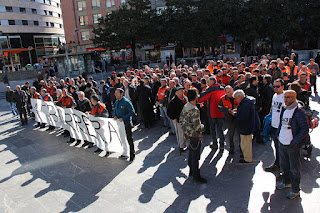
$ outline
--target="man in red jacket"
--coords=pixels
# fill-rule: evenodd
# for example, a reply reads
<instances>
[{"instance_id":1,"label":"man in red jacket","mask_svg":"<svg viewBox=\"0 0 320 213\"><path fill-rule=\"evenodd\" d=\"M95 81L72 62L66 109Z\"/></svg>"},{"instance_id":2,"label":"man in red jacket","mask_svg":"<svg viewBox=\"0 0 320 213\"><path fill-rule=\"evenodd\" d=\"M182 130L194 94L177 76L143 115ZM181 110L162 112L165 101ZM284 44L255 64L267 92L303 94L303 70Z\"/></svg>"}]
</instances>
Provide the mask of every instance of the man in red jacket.
<instances>
[{"instance_id":1,"label":"man in red jacket","mask_svg":"<svg viewBox=\"0 0 320 213\"><path fill-rule=\"evenodd\" d=\"M217 138L216 134L218 134L220 146L220 150L224 150L224 144L225 138L223 132L223 124L224 114L218 110L218 106L220 101L220 98L226 94L224 89L218 84L216 79L214 76L210 76L208 80L208 85L209 87L205 91L200 94L200 97L198 101L200 103L207 101L208 114L210 126L210 132L213 141L211 145L210 144L211 148L216 149L218 148L217 142Z\"/></svg>"}]
</instances>

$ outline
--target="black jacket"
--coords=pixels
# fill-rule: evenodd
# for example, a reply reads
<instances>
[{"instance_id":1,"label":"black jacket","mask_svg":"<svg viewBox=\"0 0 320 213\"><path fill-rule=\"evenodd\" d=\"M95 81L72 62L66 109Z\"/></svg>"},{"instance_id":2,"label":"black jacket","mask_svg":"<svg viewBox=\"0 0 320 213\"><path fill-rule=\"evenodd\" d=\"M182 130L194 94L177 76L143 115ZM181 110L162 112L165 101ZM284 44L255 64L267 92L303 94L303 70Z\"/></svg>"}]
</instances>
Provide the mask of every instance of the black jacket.
<instances>
[{"instance_id":1,"label":"black jacket","mask_svg":"<svg viewBox=\"0 0 320 213\"><path fill-rule=\"evenodd\" d=\"M175 97L170 101L168 105L167 112L168 117L172 120L177 119L179 122L180 115L183 108L185 104L184 102L175 95ZM184 97L186 103L187 102L185 98Z\"/></svg>"},{"instance_id":2,"label":"black jacket","mask_svg":"<svg viewBox=\"0 0 320 213\"><path fill-rule=\"evenodd\" d=\"M90 99L84 98L83 101L78 100L77 102L77 106L76 109L84 113L86 112L90 112L92 107L91 104L92 103L88 100Z\"/></svg>"},{"instance_id":3,"label":"black jacket","mask_svg":"<svg viewBox=\"0 0 320 213\"><path fill-rule=\"evenodd\" d=\"M274 90L272 85L271 84L270 82L269 84L265 85L263 90L261 94L262 108L265 112L269 112L272 104L272 99L274 94Z\"/></svg>"},{"instance_id":4,"label":"black jacket","mask_svg":"<svg viewBox=\"0 0 320 213\"><path fill-rule=\"evenodd\" d=\"M152 108L153 104L152 99L153 99L152 94L152 90L150 86L146 85L139 85L137 88L137 94L138 104L141 111L142 112L151 108Z\"/></svg>"},{"instance_id":5,"label":"black jacket","mask_svg":"<svg viewBox=\"0 0 320 213\"><path fill-rule=\"evenodd\" d=\"M12 90L8 91L6 91L6 101L9 102L13 102L13 97L14 91Z\"/></svg>"},{"instance_id":6,"label":"black jacket","mask_svg":"<svg viewBox=\"0 0 320 213\"><path fill-rule=\"evenodd\" d=\"M16 104L17 109L19 109L25 107L28 100L28 98L25 92L26 91L20 90L20 95L16 90L13 95L13 100Z\"/></svg>"},{"instance_id":7,"label":"black jacket","mask_svg":"<svg viewBox=\"0 0 320 213\"><path fill-rule=\"evenodd\" d=\"M261 106L262 106L261 101L260 94L259 96L259 91L258 87L251 84L249 84L245 90L245 94L248 96L250 96L254 97L256 101L255 103L255 107L258 112Z\"/></svg>"}]
</instances>

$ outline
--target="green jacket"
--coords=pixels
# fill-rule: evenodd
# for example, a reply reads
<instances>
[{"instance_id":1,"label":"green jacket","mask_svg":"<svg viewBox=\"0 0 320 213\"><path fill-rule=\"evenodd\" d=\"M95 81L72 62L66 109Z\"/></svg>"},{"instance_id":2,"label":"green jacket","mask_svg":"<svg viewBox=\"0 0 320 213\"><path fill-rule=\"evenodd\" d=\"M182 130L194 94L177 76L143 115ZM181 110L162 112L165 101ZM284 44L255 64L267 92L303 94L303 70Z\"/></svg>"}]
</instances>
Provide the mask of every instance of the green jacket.
<instances>
[{"instance_id":1,"label":"green jacket","mask_svg":"<svg viewBox=\"0 0 320 213\"><path fill-rule=\"evenodd\" d=\"M188 102L188 103L185 104L180 116L179 123L181 124L184 134L187 139L198 140L202 141L202 135L201 131L202 127L200 120L200 110L195 106Z\"/></svg>"}]
</instances>

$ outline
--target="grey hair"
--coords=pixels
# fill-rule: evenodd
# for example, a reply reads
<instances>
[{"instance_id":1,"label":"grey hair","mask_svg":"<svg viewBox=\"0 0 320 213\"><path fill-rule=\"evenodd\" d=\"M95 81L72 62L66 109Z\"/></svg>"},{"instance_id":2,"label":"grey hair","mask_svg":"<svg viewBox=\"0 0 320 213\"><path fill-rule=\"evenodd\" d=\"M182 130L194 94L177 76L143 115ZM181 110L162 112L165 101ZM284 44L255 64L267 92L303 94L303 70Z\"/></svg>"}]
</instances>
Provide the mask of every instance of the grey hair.
<instances>
[{"instance_id":1,"label":"grey hair","mask_svg":"<svg viewBox=\"0 0 320 213\"><path fill-rule=\"evenodd\" d=\"M82 91L80 91L79 90L78 95L80 94L84 95L86 94Z\"/></svg>"},{"instance_id":2,"label":"grey hair","mask_svg":"<svg viewBox=\"0 0 320 213\"><path fill-rule=\"evenodd\" d=\"M245 94L243 90L239 89L237 90L233 93L233 98L241 96L239 97L245 97Z\"/></svg>"},{"instance_id":3,"label":"grey hair","mask_svg":"<svg viewBox=\"0 0 320 213\"><path fill-rule=\"evenodd\" d=\"M215 84L217 81L215 77L213 76L211 76L211 78L210 76L208 80L214 81Z\"/></svg>"}]
</instances>

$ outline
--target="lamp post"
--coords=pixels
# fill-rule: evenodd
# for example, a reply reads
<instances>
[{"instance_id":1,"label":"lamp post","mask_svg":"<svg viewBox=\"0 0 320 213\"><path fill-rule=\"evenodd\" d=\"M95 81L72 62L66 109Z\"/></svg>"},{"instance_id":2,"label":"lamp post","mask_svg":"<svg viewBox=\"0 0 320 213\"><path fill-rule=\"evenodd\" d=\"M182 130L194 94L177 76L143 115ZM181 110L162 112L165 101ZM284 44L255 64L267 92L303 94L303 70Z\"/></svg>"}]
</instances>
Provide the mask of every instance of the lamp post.
<instances>
[{"instance_id":1,"label":"lamp post","mask_svg":"<svg viewBox=\"0 0 320 213\"><path fill-rule=\"evenodd\" d=\"M30 64L33 65L32 63L31 50L34 48L31 46L28 47L29 58Z\"/></svg>"},{"instance_id":2,"label":"lamp post","mask_svg":"<svg viewBox=\"0 0 320 213\"><path fill-rule=\"evenodd\" d=\"M0 48L2 56L3 66L3 82L8 84L9 86L9 80L7 76L6 68L5 63L4 54L2 46L2 42L0 40ZM0 36L2 36L2 31L0 31Z\"/></svg>"}]
</instances>

